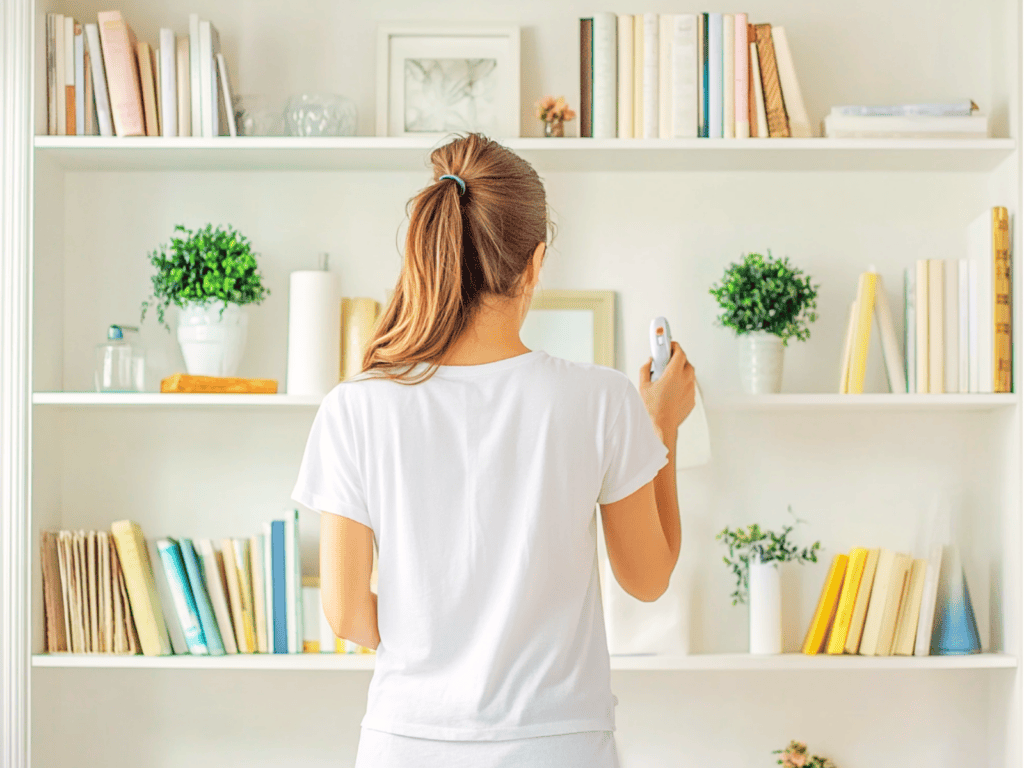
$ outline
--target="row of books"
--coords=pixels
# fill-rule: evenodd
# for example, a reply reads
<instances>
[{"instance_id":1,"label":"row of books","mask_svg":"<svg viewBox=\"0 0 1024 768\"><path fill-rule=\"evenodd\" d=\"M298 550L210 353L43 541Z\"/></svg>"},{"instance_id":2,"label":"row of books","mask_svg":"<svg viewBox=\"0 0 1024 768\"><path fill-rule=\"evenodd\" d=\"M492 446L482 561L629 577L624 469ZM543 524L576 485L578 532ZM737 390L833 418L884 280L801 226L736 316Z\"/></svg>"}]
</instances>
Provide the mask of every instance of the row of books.
<instances>
[{"instance_id":1,"label":"row of books","mask_svg":"<svg viewBox=\"0 0 1024 768\"><path fill-rule=\"evenodd\" d=\"M840 379L839 393L862 393L873 315L877 322L890 389L895 393L1008 393L1012 391L1012 325L1009 216L1006 207L996 206L977 217L968 228L968 257L959 259L922 259L904 273L904 333L901 345L880 275L873 268L860 275L857 293L849 312Z\"/></svg>"},{"instance_id":2,"label":"row of books","mask_svg":"<svg viewBox=\"0 0 1024 768\"><path fill-rule=\"evenodd\" d=\"M141 654L152 656L178 654L206 655L320 652L373 653L369 649L335 638L322 608L317 580L302 579L298 543L298 512L293 510L284 519L265 523L263 533L250 538L227 538L220 541L163 538L147 542L138 523L127 520L114 523L110 531L46 531L40 537L46 652Z\"/></svg>"},{"instance_id":3,"label":"row of books","mask_svg":"<svg viewBox=\"0 0 1024 768\"><path fill-rule=\"evenodd\" d=\"M855 105L834 107L822 122L822 134L827 138L934 138L938 139L985 138L989 135L988 117L978 112L979 108L971 99L947 103L911 104L884 106L863 106Z\"/></svg>"},{"instance_id":4,"label":"row of books","mask_svg":"<svg viewBox=\"0 0 1024 768\"><path fill-rule=\"evenodd\" d=\"M967 654L981 651L978 630L958 550L954 544L932 546L927 558L915 558L908 554L884 548L854 548L848 554L838 554L833 559L811 623L804 638L802 652L806 654L853 654L879 656L894 655L915 656Z\"/></svg>"},{"instance_id":5,"label":"row of books","mask_svg":"<svg viewBox=\"0 0 1024 768\"><path fill-rule=\"evenodd\" d=\"M749 24L746 13L656 14L621 15L601 13L580 20L581 80L580 136L599 138L699 138L806 137L813 136L784 28L767 24Z\"/></svg>"},{"instance_id":6,"label":"row of books","mask_svg":"<svg viewBox=\"0 0 1024 768\"><path fill-rule=\"evenodd\" d=\"M70 16L48 12L46 19L47 110L47 134L55 135L148 136L201 136L236 135L228 68L220 50L219 33L212 23L190 13L188 36L176 36L172 29L161 28L159 45L155 50L148 42L139 41L119 11L98 12L96 23L81 23Z\"/></svg>"}]
</instances>

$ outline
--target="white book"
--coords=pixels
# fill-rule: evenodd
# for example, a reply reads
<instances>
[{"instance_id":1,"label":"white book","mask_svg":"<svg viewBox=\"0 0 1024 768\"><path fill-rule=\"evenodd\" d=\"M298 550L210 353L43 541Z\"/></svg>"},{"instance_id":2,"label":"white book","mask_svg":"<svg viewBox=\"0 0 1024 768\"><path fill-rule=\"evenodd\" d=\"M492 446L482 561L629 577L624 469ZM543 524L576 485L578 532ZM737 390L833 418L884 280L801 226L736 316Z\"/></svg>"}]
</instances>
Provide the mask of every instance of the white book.
<instances>
[{"instance_id":1,"label":"white book","mask_svg":"<svg viewBox=\"0 0 1024 768\"><path fill-rule=\"evenodd\" d=\"M969 251L971 257L977 264L977 270L978 370L978 393L992 393L994 389L994 262L992 238L992 216L990 211L986 211L969 225L968 235Z\"/></svg>"},{"instance_id":2,"label":"white book","mask_svg":"<svg viewBox=\"0 0 1024 768\"><path fill-rule=\"evenodd\" d=\"M723 74L722 78L723 88L723 138L735 138L735 42L735 14L724 14L722 18L722 32L723 40L722 44Z\"/></svg>"},{"instance_id":3,"label":"white book","mask_svg":"<svg viewBox=\"0 0 1024 768\"><path fill-rule=\"evenodd\" d=\"M219 53L216 56L217 67L220 75L220 90L225 112L229 137L237 137L237 127L234 118L234 111L232 101L232 97L233 91L230 84L226 62L223 55Z\"/></svg>"},{"instance_id":4,"label":"white book","mask_svg":"<svg viewBox=\"0 0 1024 768\"><path fill-rule=\"evenodd\" d=\"M160 45L158 58L159 64L159 88L160 120L162 135L166 137L177 137L178 120L177 115L177 49L174 32L169 28L160 28Z\"/></svg>"},{"instance_id":5,"label":"white book","mask_svg":"<svg viewBox=\"0 0 1024 768\"><path fill-rule=\"evenodd\" d=\"M286 612L287 636L287 653L300 653L303 635L300 625L301 609L298 598L301 590L301 566L298 560L299 546L297 524L297 511L285 513L284 527Z\"/></svg>"},{"instance_id":6,"label":"white book","mask_svg":"<svg viewBox=\"0 0 1024 768\"><path fill-rule=\"evenodd\" d=\"M940 117L928 116L869 116L865 117L837 115L830 114L824 118L825 135L829 138L856 138L860 137L885 138L987 138L989 132L988 119L985 115Z\"/></svg>"},{"instance_id":7,"label":"white book","mask_svg":"<svg viewBox=\"0 0 1024 768\"><path fill-rule=\"evenodd\" d=\"M920 609L918 617L918 623L913 656L925 656L930 655L930 650L939 580L943 550L943 544L933 544L928 554L928 560L926 568Z\"/></svg>"},{"instance_id":8,"label":"white book","mask_svg":"<svg viewBox=\"0 0 1024 768\"><path fill-rule=\"evenodd\" d=\"M202 560L204 579L209 594L222 641L226 654L238 654L233 625L233 621L227 600L227 589L212 541L208 539L201 539L194 542Z\"/></svg>"},{"instance_id":9,"label":"white book","mask_svg":"<svg viewBox=\"0 0 1024 768\"><path fill-rule=\"evenodd\" d=\"M633 104L634 100L633 87L634 80L633 21L633 15L618 15L617 20L618 31L617 36L617 138L633 138Z\"/></svg>"},{"instance_id":10,"label":"white book","mask_svg":"<svg viewBox=\"0 0 1024 768\"><path fill-rule=\"evenodd\" d=\"M643 63L642 92L643 102L642 113L643 117L642 138L658 138L659 132L659 61L660 53L658 41L659 22L657 13L644 13L643 18Z\"/></svg>"},{"instance_id":11,"label":"white book","mask_svg":"<svg viewBox=\"0 0 1024 768\"><path fill-rule=\"evenodd\" d=\"M65 43L66 39L64 18L63 14L54 14L55 61L55 88L57 128L57 135L66 135L66 84Z\"/></svg>"},{"instance_id":12,"label":"white book","mask_svg":"<svg viewBox=\"0 0 1024 768\"><path fill-rule=\"evenodd\" d=\"M902 393L906 391L906 383L904 375L904 363L899 344L892 315L882 279L880 274L877 279L875 294L875 314L883 350L883 355L891 393Z\"/></svg>"},{"instance_id":13,"label":"white book","mask_svg":"<svg viewBox=\"0 0 1024 768\"><path fill-rule=\"evenodd\" d=\"M191 110L191 78L190 67L189 38L179 37L176 42L176 90L177 136L182 137L188 137L192 135Z\"/></svg>"},{"instance_id":14,"label":"white book","mask_svg":"<svg viewBox=\"0 0 1024 768\"><path fill-rule=\"evenodd\" d=\"M945 276L944 280L945 294L944 306L945 310L944 320L945 360L944 370L945 376L945 393L959 393L959 332L960 326L959 303L959 262L955 259L945 259L944 264Z\"/></svg>"},{"instance_id":15,"label":"white book","mask_svg":"<svg viewBox=\"0 0 1024 768\"><path fill-rule=\"evenodd\" d=\"M722 29L722 13L709 13L707 34L708 48L708 138L723 138L723 72L722 49L723 44Z\"/></svg>"},{"instance_id":16,"label":"white book","mask_svg":"<svg viewBox=\"0 0 1024 768\"><path fill-rule=\"evenodd\" d=\"M978 264L973 258L968 260L968 276L969 280L968 295L968 325L969 393L979 393L979 353L978 346L979 342L978 319Z\"/></svg>"},{"instance_id":17,"label":"white book","mask_svg":"<svg viewBox=\"0 0 1024 768\"><path fill-rule=\"evenodd\" d=\"M967 394L970 390L970 372L969 293L970 289L969 276L969 264L967 259L957 259L958 277L957 283L958 287L957 305L958 309L958 392Z\"/></svg>"},{"instance_id":18,"label":"white book","mask_svg":"<svg viewBox=\"0 0 1024 768\"><path fill-rule=\"evenodd\" d=\"M659 113L658 134L659 138L672 138L673 107L672 96L672 73L673 15L669 14L660 14L658 35L659 55L658 75L659 79L659 93L658 97Z\"/></svg>"},{"instance_id":19,"label":"white book","mask_svg":"<svg viewBox=\"0 0 1024 768\"><path fill-rule=\"evenodd\" d=\"M191 112L191 136L200 137L204 135L203 125L202 98L201 84L202 80L202 73L200 61L200 20L198 14L189 14L189 53Z\"/></svg>"},{"instance_id":20,"label":"white book","mask_svg":"<svg viewBox=\"0 0 1024 768\"><path fill-rule=\"evenodd\" d=\"M771 25L772 43L774 47L781 90L789 123L791 138L806 138L814 136L797 77L784 27Z\"/></svg>"},{"instance_id":21,"label":"white book","mask_svg":"<svg viewBox=\"0 0 1024 768\"><path fill-rule=\"evenodd\" d=\"M75 61L74 28L75 20L69 16L64 16L64 74L65 96L66 94L66 88L76 86L75 77ZM75 110L77 101L73 101L69 104L65 103L65 109ZM65 123L65 132L67 132L67 126ZM69 135L75 135L74 131Z\"/></svg>"},{"instance_id":22,"label":"white book","mask_svg":"<svg viewBox=\"0 0 1024 768\"><path fill-rule=\"evenodd\" d=\"M698 92L697 81L698 77L697 54L697 16L693 14L673 14L672 69L672 85L671 89L672 109L672 138L698 138L698 121L697 106Z\"/></svg>"},{"instance_id":23,"label":"white book","mask_svg":"<svg viewBox=\"0 0 1024 768\"><path fill-rule=\"evenodd\" d=\"M592 46L593 86L592 109L592 137L604 139L616 137L617 101L617 33L618 19L615 13L601 12L593 14L592 29ZM232 115L232 110L228 109L228 115Z\"/></svg>"},{"instance_id":24,"label":"white book","mask_svg":"<svg viewBox=\"0 0 1024 768\"><path fill-rule=\"evenodd\" d=\"M915 284L916 336L916 372L917 394L924 394L929 392L929 298L928 260L924 259L916 260L915 268L916 272Z\"/></svg>"},{"instance_id":25,"label":"white book","mask_svg":"<svg viewBox=\"0 0 1024 768\"><path fill-rule=\"evenodd\" d=\"M848 105L832 106L830 114L858 116L905 116L920 115L943 116L970 116L977 107L970 99L964 99L959 101L946 103L905 104L876 106L854 105Z\"/></svg>"},{"instance_id":26,"label":"white book","mask_svg":"<svg viewBox=\"0 0 1024 768\"><path fill-rule=\"evenodd\" d=\"M769 137L764 95L757 52L756 43L749 43L751 72L754 82L754 89L755 105L757 124L757 134L758 138L765 138Z\"/></svg>"},{"instance_id":27,"label":"white book","mask_svg":"<svg viewBox=\"0 0 1024 768\"><path fill-rule=\"evenodd\" d=\"M84 36L80 25L75 22L74 47L74 58L76 93L75 91L76 135L85 135L86 113L85 91L84 42Z\"/></svg>"},{"instance_id":28,"label":"white book","mask_svg":"<svg viewBox=\"0 0 1024 768\"><path fill-rule=\"evenodd\" d=\"M150 563L152 569L165 624L168 632L173 653L177 655L189 654L188 648L170 587L167 578L162 559L154 541L146 541Z\"/></svg>"},{"instance_id":29,"label":"white book","mask_svg":"<svg viewBox=\"0 0 1024 768\"><path fill-rule=\"evenodd\" d=\"M199 48L199 85L202 119L202 137L207 138L216 137L218 133L216 124L217 112L216 98L217 96L215 54L213 42L213 33L214 29L210 21L200 19Z\"/></svg>"},{"instance_id":30,"label":"white book","mask_svg":"<svg viewBox=\"0 0 1024 768\"><path fill-rule=\"evenodd\" d=\"M906 387L905 392L912 394L916 392L916 318L915 295L915 269L904 269L904 340Z\"/></svg>"},{"instance_id":31,"label":"white book","mask_svg":"<svg viewBox=\"0 0 1024 768\"><path fill-rule=\"evenodd\" d=\"M252 589L254 623L256 631L256 649L258 653L268 653L273 651L268 642L272 644L273 634L267 634L267 607L272 611L272 604L266 604L265 563L265 553L266 541L261 533L251 538L249 553L250 559L249 563Z\"/></svg>"},{"instance_id":32,"label":"white book","mask_svg":"<svg viewBox=\"0 0 1024 768\"><path fill-rule=\"evenodd\" d=\"M735 126L734 130L736 138L750 138L748 91L749 81L748 15L744 13L737 13L735 17L735 52L734 75L735 89L734 98Z\"/></svg>"},{"instance_id":33,"label":"white book","mask_svg":"<svg viewBox=\"0 0 1024 768\"><path fill-rule=\"evenodd\" d=\"M106 81L105 67L101 49L97 23L85 24L86 41L89 51L93 81L93 88L96 104L96 112L99 129L101 136L113 136L114 133L109 98Z\"/></svg>"},{"instance_id":34,"label":"white book","mask_svg":"<svg viewBox=\"0 0 1024 768\"><path fill-rule=\"evenodd\" d=\"M270 522L265 522L263 526L262 534L263 538L263 571L265 603L265 619L268 653L274 653L273 584L272 533L272 527Z\"/></svg>"}]
</instances>

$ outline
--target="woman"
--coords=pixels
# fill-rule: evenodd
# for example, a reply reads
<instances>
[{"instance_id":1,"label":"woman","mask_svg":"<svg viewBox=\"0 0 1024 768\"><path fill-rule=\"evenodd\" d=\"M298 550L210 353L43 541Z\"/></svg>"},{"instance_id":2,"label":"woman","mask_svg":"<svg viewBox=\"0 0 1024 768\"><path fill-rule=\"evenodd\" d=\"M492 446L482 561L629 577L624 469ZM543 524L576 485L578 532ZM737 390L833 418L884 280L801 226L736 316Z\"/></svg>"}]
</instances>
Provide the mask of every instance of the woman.
<instances>
[{"instance_id":1,"label":"woman","mask_svg":"<svg viewBox=\"0 0 1024 768\"><path fill-rule=\"evenodd\" d=\"M675 441L678 427L694 405L694 372L677 343L663 377L651 384L648 361L641 367L639 392L622 372L602 366L569 362L526 347L519 336L546 252L548 222L544 188L530 164L484 136L471 134L436 149L431 156L435 181L411 200L404 261L394 296L381 317L363 360L363 372L328 393L313 423L293 499L321 513L321 582L323 607L337 635L378 651L356 758L356 768L498 767L607 768L618 765L613 735L615 707L598 581L595 504L599 504L609 557L617 582L639 600L654 601L664 592L678 557L681 533L675 483ZM378 553L378 592L369 590L375 540Z\"/></svg>"}]
</instances>

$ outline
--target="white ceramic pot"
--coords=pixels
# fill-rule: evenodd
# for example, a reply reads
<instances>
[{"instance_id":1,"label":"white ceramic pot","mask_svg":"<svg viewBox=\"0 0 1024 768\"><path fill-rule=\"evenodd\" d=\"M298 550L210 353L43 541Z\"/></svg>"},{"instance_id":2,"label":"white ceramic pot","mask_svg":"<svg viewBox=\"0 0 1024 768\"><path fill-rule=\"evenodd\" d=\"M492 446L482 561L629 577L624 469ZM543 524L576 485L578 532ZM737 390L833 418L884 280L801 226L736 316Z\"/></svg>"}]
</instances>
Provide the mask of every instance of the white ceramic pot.
<instances>
[{"instance_id":1,"label":"white ceramic pot","mask_svg":"<svg viewBox=\"0 0 1024 768\"><path fill-rule=\"evenodd\" d=\"M780 337L762 331L741 335L739 339L740 345L740 371L743 388L747 394L775 394L781 392L782 382L784 345Z\"/></svg>"},{"instance_id":2,"label":"white ceramic pot","mask_svg":"<svg viewBox=\"0 0 1024 768\"><path fill-rule=\"evenodd\" d=\"M754 654L780 654L782 650L781 580L778 562L763 563L751 562L749 566L749 588L748 595L749 617L749 653Z\"/></svg>"},{"instance_id":3,"label":"white ceramic pot","mask_svg":"<svg viewBox=\"0 0 1024 768\"><path fill-rule=\"evenodd\" d=\"M236 374L245 344L247 333L247 311L238 304L212 301L205 304L191 303L180 309L177 336L188 373L194 375L217 376L232 376Z\"/></svg>"}]
</instances>

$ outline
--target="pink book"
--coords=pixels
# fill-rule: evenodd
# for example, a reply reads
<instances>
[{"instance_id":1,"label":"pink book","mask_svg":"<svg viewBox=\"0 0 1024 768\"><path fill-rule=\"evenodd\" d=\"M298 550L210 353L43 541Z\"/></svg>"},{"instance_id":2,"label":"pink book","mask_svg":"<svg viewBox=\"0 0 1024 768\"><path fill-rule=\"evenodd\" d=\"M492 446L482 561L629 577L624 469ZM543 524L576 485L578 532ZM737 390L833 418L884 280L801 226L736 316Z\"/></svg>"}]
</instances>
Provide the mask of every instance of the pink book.
<instances>
[{"instance_id":1,"label":"pink book","mask_svg":"<svg viewBox=\"0 0 1024 768\"><path fill-rule=\"evenodd\" d=\"M736 31L735 40L735 138L750 138L750 129L748 112L749 66L749 51L747 35L741 34L741 30L747 30L748 16L744 13L736 13L735 18L735 27Z\"/></svg>"},{"instance_id":2,"label":"pink book","mask_svg":"<svg viewBox=\"0 0 1024 768\"><path fill-rule=\"evenodd\" d=\"M123 19L119 11L105 11L97 14L103 59L105 65L111 110L116 136L146 136L140 79L136 51L135 34Z\"/></svg>"}]
</instances>

